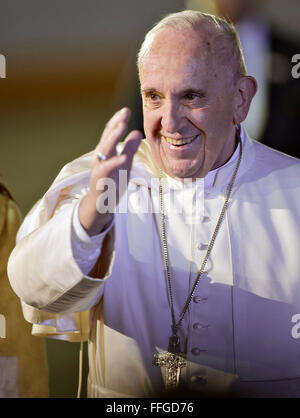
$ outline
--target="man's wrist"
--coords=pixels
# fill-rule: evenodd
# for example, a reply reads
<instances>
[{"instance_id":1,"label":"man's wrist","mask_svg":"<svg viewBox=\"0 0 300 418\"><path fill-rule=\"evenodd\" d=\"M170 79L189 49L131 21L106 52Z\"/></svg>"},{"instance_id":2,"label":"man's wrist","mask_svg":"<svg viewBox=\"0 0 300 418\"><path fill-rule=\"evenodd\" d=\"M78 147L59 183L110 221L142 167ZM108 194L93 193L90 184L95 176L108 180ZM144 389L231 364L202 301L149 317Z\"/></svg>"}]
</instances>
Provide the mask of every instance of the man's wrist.
<instances>
[{"instance_id":1,"label":"man's wrist","mask_svg":"<svg viewBox=\"0 0 300 418\"><path fill-rule=\"evenodd\" d=\"M113 214L111 213L100 214L96 208L96 204L90 203L88 196L85 196L80 203L79 208L78 214L80 223L90 237L91 236L97 235L101 233L110 225L113 220Z\"/></svg>"}]
</instances>

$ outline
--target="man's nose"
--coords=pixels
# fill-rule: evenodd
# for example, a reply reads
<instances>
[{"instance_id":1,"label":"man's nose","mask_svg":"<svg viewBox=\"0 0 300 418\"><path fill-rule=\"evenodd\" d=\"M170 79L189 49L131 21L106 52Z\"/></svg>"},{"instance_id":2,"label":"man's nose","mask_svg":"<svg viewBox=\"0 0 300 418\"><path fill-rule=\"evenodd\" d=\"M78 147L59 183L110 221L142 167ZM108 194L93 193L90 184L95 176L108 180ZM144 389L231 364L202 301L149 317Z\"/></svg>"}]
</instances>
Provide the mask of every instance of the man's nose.
<instances>
[{"instance_id":1,"label":"man's nose","mask_svg":"<svg viewBox=\"0 0 300 418\"><path fill-rule=\"evenodd\" d=\"M181 115L179 106L176 104L172 103L168 102L170 103L165 103L163 107L162 108L161 123L162 129L164 133L171 133L169 134L175 133L179 131L182 120L182 115Z\"/></svg>"}]
</instances>

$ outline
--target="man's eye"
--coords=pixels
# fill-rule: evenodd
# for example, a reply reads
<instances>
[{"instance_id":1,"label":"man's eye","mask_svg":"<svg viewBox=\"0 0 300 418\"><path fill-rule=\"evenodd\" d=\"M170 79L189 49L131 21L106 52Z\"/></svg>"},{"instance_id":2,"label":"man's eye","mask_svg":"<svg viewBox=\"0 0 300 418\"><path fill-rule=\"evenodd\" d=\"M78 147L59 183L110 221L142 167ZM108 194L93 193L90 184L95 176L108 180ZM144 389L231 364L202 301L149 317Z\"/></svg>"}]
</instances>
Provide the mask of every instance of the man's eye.
<instances>
[{"instance_id":1,"label":"man's eye","mask_svg":"<svg viewBox=\"0 0 300 418\"><path fill-rule=\"evenodd\" d=\"M160 106L161 102L161 96L158 94L154 92L150 92L145 95L145 103L149 105L147 106L157 107L155 106Z\"/></svg>"},{"instance_id":2,"label":"man's eye","mask_svg":"<svg viewBox=\"0 0 300 418\"><path fill-rule=\"evenodd\" d=\"M185 99L191 101L192 101L198 98L198 95L193 93L189 93L185 95Z\"/></svg>"},{"instance_id":3,"label":"man's eye","mask_svg":"<svg viewBox=\"0 0 300 418\"><path fill-rule=\"evenodd\" d=\"M156 101L160 100L160 97L156 94L155 93L151 93L149 96L149 97L151 100L152 101Z\"/></svg>"}]
</instances>

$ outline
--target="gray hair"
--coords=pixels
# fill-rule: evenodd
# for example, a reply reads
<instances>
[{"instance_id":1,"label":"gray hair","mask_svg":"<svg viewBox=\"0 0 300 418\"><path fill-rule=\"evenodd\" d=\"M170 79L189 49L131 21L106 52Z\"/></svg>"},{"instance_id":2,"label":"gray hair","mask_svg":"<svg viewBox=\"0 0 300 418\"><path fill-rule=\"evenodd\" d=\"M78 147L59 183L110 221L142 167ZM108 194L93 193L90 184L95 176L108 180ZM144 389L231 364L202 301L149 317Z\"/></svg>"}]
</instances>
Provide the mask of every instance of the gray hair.
<instances>
[{"instance_id":1,"label":"gray hair","mask_svg":"<svg viewBox=\"0 0 300 418\"><path fill-rule=\"evenodd\" d=\"M240 41L239 36L233 24L225 19L209 14L198 11L186 10L185 11L169 14L160 21L147 33L138 53L137 58L137 64L139 69L143 58L147 55L156 34L162 29L171 28L179 30L189 29L190 30L199 31L205 22L212 26L211 27L219 30L222 38L229 45L223 53L223 61L234 62L236 63L236 73L240 76L246 75L247 73L244 57Z\"/></svg>"}]
</instances>

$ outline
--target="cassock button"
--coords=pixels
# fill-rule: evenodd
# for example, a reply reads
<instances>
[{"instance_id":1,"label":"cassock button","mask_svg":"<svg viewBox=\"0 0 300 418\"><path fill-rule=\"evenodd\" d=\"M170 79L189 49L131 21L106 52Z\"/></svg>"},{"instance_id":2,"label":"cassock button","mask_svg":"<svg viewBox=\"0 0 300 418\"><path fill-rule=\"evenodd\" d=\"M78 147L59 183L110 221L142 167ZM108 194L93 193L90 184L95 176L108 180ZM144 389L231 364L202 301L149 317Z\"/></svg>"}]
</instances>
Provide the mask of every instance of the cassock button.
<instances>
[{"instance_id":1,"label":"cassock button","mask_svg":"<svg viewBox=\"0 0 300 418\"><path fill-rule=\"evenodd\" d=\"M197 304L201 303L205 303L206 302L208 298L206 297L202 297L199 295L195 295L193 298L193 302Z\"/></svg>"},{"instance_id":2,"label":"cassock button","mask_svg":"<svg viewBox=\"0 0 300 418\"><path fill-rule=\"evenodd\" d=\"M197 347L193 347L191 351L194 356L196 356L200 355L200 353L204 352L207 350L203 350Z\"/></svg>"},{"instance_id":3,"label":"cassock button","mask_svg":"<svg viewBox=\"0 0 300 418\"><path fill-rule=\"evenodd\" d=\"M203 216L202 220L204 224L205 223L212 221L210 220L212 219L208 216Z\"/></svg>"},{"instance_id":4,"label":"cassock button","mask_svg":"<svg viewBox=\"0 0 300 418\"><path fill-rule=\"evenodd\" d=\"M208 248L208 244L201 243L197 245L197 249L200 250L206 250Z\"/></svg>"},{"instance_id":5,"label":"cassock button","mask_svg":"<svg viewBox=\"0 0 300 418\"><path fill-rule=\"evenodd\" d=\"M208 384L207 383L207 378L204 376L197 375L193 375L191 378L191 383L196 386L200 386Z\"/></svg>"},{"instance_id":6,"label":"cassock button","mask_svg":"<svg viewBox=\"0 0 300 418\"><path fill-rule=\"evenodd\" d=\"M202 329L202 328L204 329L209 327L209 325L204 325L200 323L194 323L193 326L194 329Z\"/></svg>"}]
</instances>

